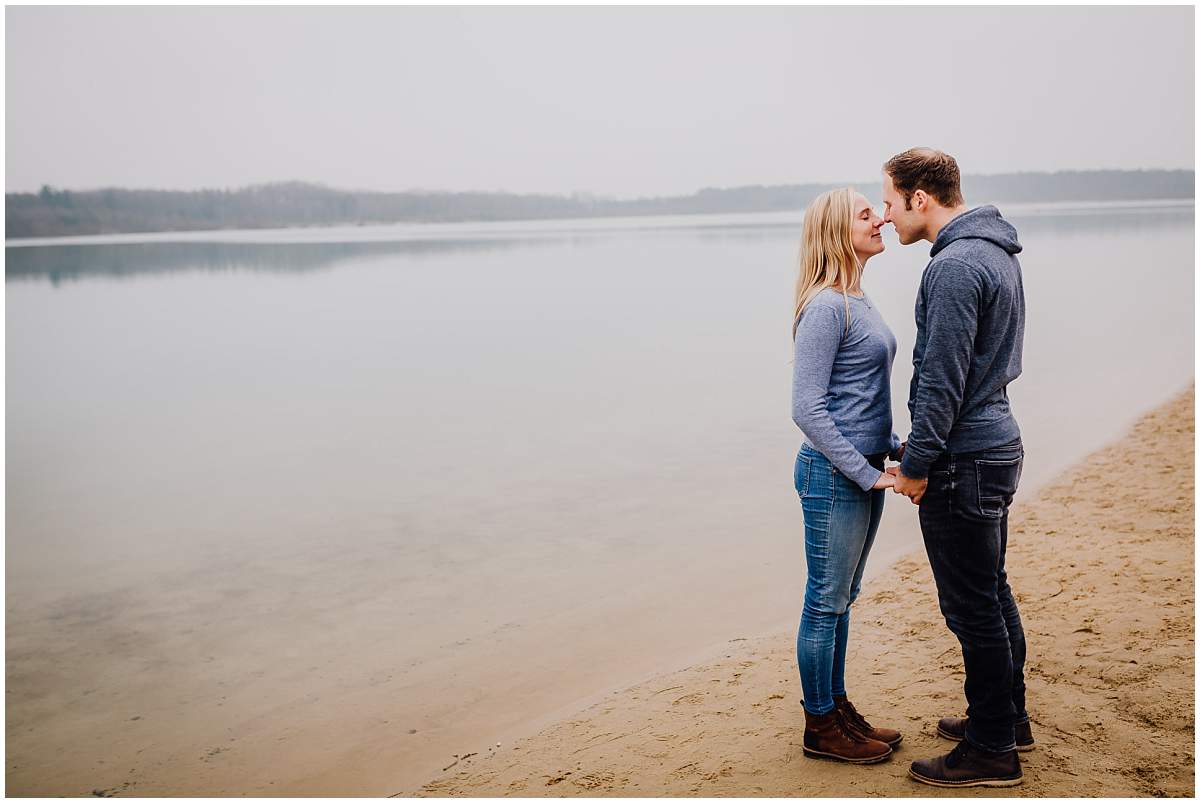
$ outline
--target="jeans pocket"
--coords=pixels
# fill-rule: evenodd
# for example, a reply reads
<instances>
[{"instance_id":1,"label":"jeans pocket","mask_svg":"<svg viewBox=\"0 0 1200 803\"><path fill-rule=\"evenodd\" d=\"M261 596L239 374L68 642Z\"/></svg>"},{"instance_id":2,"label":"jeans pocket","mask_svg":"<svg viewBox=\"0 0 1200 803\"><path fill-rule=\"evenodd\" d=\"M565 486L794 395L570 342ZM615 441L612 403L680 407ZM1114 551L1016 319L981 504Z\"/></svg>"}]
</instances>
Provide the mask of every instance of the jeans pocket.
<instances>
[{"instance_id":1,"label":"jeans pocket","mask_svg":"<svg viewBox=\"0 0 1200 803\"><path fill-rule=\"evenodd\" d=\"M1014 458L992 459L974 459L979 516L996 519L1000 518L1011 503L1019 482L1024 457L1019 456Z\"/></svg>"},{"instance_id":2,"label":"jeans pocket","mask_svg":"<svg viewBox=\"0 0 1200 803\"><path fill-rule=\"evenodd\" d=\"M811 459L802 454L798 454L794 472L794 480L796 490L802 501L806 497L808 489L812 466Z\"/></svg>"}]
</instances>

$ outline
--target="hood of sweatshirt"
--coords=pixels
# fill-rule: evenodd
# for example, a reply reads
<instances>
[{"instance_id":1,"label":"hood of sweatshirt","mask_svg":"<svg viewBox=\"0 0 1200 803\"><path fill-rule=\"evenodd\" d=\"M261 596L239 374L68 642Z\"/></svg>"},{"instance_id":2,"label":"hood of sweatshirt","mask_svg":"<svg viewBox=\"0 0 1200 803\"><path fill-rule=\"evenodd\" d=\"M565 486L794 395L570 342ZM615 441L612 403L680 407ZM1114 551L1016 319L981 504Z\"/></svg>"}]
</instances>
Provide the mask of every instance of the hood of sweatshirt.
<instances>
[{"instance_id":1,"label":"hood of sweatshirt","mask_svg":"<svg viewBox=\"0 0 1200 803\"><path fill-rule=\"evenodd\" d=\"M1016 254L1022 251L1015 228L1003 218L996 206L988 205L973 209L958 216L945 225L938 234L930 252L932 258L952 242L964 239L980 239L992 242L1010 254Z\"/></svg>"}]
</instances>

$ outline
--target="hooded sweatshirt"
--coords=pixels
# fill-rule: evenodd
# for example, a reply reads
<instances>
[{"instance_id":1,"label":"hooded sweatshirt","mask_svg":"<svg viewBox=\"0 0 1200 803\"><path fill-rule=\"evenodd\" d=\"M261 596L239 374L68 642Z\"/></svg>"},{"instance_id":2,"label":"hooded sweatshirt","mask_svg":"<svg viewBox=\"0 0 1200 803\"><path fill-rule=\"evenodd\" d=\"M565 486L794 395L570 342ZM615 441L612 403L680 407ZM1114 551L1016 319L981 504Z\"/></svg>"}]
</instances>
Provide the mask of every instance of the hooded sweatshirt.
<instances>
[{"instance_id":1,"label":"hooded sweatshirt","mask_svg":"<svg viewBox=\"0 0 1200 803\"><path fill-rule=\"evenodd\" d=\"M918 480L927 477L931 463L943 452L960 453L980 451L1019 439L1020 431L1010 407L1006 387L1021 374L1025 308L1020 264L1016 256L1022 249L1013 226L1003 219L995 206L983 206L959 215L941 229L930 252L931 259L922 276L916 303L916 335L909 403L912 427L900 469L904 475Z\"/></svg>"}]
</instances>

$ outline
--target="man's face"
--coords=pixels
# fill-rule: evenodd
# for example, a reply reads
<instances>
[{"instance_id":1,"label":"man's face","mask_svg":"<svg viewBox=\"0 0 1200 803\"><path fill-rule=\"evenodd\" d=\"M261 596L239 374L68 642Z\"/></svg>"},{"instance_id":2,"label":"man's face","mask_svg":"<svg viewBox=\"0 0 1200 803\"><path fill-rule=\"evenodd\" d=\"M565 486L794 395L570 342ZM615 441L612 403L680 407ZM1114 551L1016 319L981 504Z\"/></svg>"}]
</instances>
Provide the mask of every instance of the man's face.
<instances>
[{"instance_id":1,"label":"man's face","mask_svg":"<svg viewBox=\"0 0 1200 803\"><path fill-rule=\"evenodd\" d=\"M885 172L883 176L883 191L882 198L884 205L884 212L883 219L884 223L891 223L896 231L901 244L908 245L916 242L922 239L923 223L921 213L916 209L907 209L904 197L894 186L891 176Z\"/></svg>"}]
</instances>

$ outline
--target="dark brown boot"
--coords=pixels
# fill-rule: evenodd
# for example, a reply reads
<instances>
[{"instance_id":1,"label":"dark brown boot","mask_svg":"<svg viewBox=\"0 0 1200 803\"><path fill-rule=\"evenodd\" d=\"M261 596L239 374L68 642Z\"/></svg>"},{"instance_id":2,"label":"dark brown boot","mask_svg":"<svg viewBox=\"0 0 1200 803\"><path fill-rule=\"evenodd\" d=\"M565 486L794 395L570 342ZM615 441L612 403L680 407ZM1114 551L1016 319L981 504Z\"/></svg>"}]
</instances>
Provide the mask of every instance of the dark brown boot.
<instances>
[{"instance_id":1,"label":"dark brown boot","mask_svg":"<svg viewBox=\"0 0 1200 803\"><path fill-rule=\"evenodd\" d=\"M1016 750L999 753L993 753L979 750L964 739L949 754L912 762L908 775L915 780L933 786L957 788L978 786L991 787L1012 787L1022 783L1023 774Z\"/></svg>"},{"instance_id":2,"label":"dark brown boot","mask_svg":"<svg viewBox=\"0 0 1200 803\"><path fill-rule=\"evenodd\" d=\"M937 727L938 736L955 741L962 741L965 737L968 722L968 718L945 717L939 720ZM1015 724L1015 734L1016 750L1020 752L1026 752L1034 750L1036 745L1032 734L1030 721Z\"/></svg>"},{"instance_id":3,"label":"dark brown boot","mask_svg":"<svg viewBox=\"0 0 1200 803\"><path fill-rule=\"evenodd\" d=\"M858 735L846 722L840 711L836 707L826 715L817 716L805 711L805 728L803 740L803 752L808 756L828 758L853 763L873 763L884 760L892 754L890 746L883 742Z\"/></svg>"},{"instance_id":4,"label":"dark brown boot","mask_svg":"<svg viewBox=\"0 0 1200 803\"><path fill-rule=\"evenodd\" d=\"M844 696L833 695L836 708L841 711L847 724L861 736L886 743L893 749L897 748L904 738L898 730L884 728L877 728L873 726L858 712L850 701Z\"/></svg>"}]
</instances>

